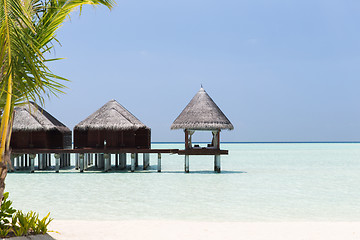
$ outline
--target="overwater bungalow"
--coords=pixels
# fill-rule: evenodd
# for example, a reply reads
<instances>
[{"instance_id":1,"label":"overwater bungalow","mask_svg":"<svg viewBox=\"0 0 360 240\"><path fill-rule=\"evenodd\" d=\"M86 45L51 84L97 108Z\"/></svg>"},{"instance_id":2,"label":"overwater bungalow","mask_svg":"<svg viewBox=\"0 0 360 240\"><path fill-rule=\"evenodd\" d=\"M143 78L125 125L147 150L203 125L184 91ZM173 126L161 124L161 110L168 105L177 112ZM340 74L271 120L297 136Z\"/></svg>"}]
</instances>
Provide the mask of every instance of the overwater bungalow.
<instances>
[{"instance_id":1,"label":"overwater bungalow","mask_svg":"<svg viewBox=\"0 0 360 240\"><path fill-rule=\"evenodd\" d=\"M14 116L13 127L10 145L13 150L26 149L38 149L40 153L42 149L68 149L72 148L72 133L70 129L50 114L35 103L29 103L14 109ZM50 165L50 154L39 154L39 169L43 169ZM32 169L34 167L31 163L27 164L28 155L27 154L20 156L20 164L17 160L17 167L22 167L31 165ZM70 165L70 159L68 155L63 155L61 159L61 165L66 166Z\"/></svg>"},{"instance_id":2,"label":"overwater bungalow","mask_svg":"<svg viewBox=\"0 0 360 240\"><path fill-rule=\"evenodd\" d=\"M74 148L129 148L146 149L150 148L151 140L151 130L120 104L115 100L111 100L95 112L74 127Z\"/></svg>"},{"instance_id":3,"label":"overwater bungalow","mask_svg":"<svg viewBox=\"0 0 360 240\"><path fill-rule=\"evenodd\" d=\"M102 107L74 127L74 149L81 149L87 148L92 149L102 149L106 150L115 149L125 149L130 153L136 149L150 149L151 143L151 130L124 107L115 100L111 100ZM95 167L102 168L106 171L111 170L111 154L95 154ZM115 154L115 165L123 169L126 167L126 152L119 154ZM92 162L93 154L85 154L83 158L81 154L80 156L79 165L80 171L86 169L88 164L83 162ZM131 169L133 172L138 164L138 153L135 153L131 155L132 157L132 165ZM145 153L143 158L144 162L144 170L149 166L149 154Z\"/></svg>"},{"instance_id":4,"label":"overwater bungalow","mask_svg":"<svg viewBox=\"0 0 360 240\"><path fill-rule=\"evenodd\" d=\"M23 106L14 108L14 119L11 140L11 149L19 149L23 148L27 149L31 148L46 149L57 149L72 148L72 134L70 129L46 111L34 103L30 103Z\"/></svg>"},{"instance_id":5,"label":"overwater bungalow","mask_svg":"<svg viewBox=\"0 0 360 240\"><path fill-rule=\"evenodd\" d=\"M220 154L227 154L227 150L220 150L220 134L221 130L226 129L230 130L234 129L233 125L202 87L201 88L171 125L171 129L184 129L185 135L185 151L179 151L179 154L185 155L185 171L189 173L189 155L215 155L214 168L215 171L220 172ZM211 131L213 136L211 143L205 148L192 144L192 136L197 131Z\"/></svg>"}]
</instances>

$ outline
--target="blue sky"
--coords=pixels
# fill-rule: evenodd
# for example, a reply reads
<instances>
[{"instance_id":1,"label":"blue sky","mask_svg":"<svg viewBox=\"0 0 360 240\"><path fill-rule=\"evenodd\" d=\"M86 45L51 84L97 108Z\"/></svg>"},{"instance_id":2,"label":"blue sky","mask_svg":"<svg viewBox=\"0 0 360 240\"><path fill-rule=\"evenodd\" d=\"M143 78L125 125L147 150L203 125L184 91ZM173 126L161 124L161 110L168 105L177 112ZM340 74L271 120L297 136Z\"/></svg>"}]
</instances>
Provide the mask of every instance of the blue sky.
<instances>
[{"instance_id":1,"label":"blue sky","mask_svg":"<svg viewBox=\"0 0 360 240\"><path fill-rule=\"evenodd\" d=\"M169 1L123 0L111 11L103 7L85 7L81 16L74 12L57 34L62 46L56 46L53 56L67 58L49 65L54 72L71 80L65 95L51 98L46 104L45 109L71 128L111 99L115 99L151 128L153 141L183 141L185 135L180 131L170 131L170 125L199 89L201 84L234 125L235 131L223 131L222 141L360 141L360 29L360 1L305 0L301 1L282 0L231 0L215 1L195 0ZM200 135L195 140L206 140L207 135Z\"/></svg>"}]
</instances>

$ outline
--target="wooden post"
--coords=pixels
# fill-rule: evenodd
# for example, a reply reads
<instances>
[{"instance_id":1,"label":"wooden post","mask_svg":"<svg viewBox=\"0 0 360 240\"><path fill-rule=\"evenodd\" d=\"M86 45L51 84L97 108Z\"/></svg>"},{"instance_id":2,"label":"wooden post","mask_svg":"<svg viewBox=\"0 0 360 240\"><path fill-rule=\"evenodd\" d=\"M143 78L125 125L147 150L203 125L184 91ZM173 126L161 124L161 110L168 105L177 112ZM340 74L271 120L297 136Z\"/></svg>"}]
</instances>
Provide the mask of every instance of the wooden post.
<instances>
[{"instance_id":1,"label":"wooden post","mask_svg":"<svg viewBox=\"0 0 360 240\"><path fill-rule=\"evenodd\" d=\"M212 131L213 137L212 144L214 148L219 149L220 149L220 130L215 130L217 131Z\"/></svg>"},{"instance_id":2,"label":"wooden post","mask_svg":"<svg viewBox=\"0 0 360 240\"><path fill-rule=\"evenodd\" d=\"M20 158L21 164L20 165L22 169L24 166L24 155L21 155Z\"/></svg>"},{"instance_id":3,"label":"wooden post","mask_svg":"<svg viewBox=\"0 0 360 240\"><path fill-rule=\"evenodd\" d=\"M148 153L146 154L147 162L147 169L150 165L150 153Z\"/></svg>"},{"instance_id":4,"label":"wooden post","mask_svg":"<svg viewBox=\"0 0 360 240\"><path fill-rule=\"evenodd\" d=\"M47 167L47 154L42 154L43 158L42 162L43 164L43 169L45 170Z\"/></svg>"},{"instance_id":5,"label":"wooden post","mask_svg":"<svg viewBox=\"0 0 360 240\"><path fill-rule=\"evenodd\" d=\"M55 162L55 172L58 173L59 173L60 165L60 154L56 154L58 153L54 154Z\"/></svg>"},{"instance_id":6,"label":"wooden post","mask_svg":"<svg viewBox=\"0 0 360 240\"><path fill-rule=\"evenodd\" d=\"M215 155L214 158L214 171L219 173L221 172L220 159L220 155Z\"/></svg>"},{"instance_id":7,"label":"wooden post","mask_svg":"<svg viewBox=\"0 0 360 240\"><path fill-rule=\"evenodd\" d=\"M81 153L79 155L79 162L80 168L80 172L83 172L84 170L84 155L85 154Z\"/></svg>"},{"instance_id":8,"label":"wooden post","mask_svg":"<svg viewBox=\"0 0 360 240\"><path fill-rule=\"evenodd\" d=\"M68 167L68 162L69 158L68 160L68 155L66 152L64 155L64 166L67 167Z\"/></svg>"},{"instance_id":9,"label":"wooden post","mask_svg":"<svg viewBox=\"0 0 360 240\"><path fill-rule=\"evenodd\" d=\"M90 157L92 157L91 153L89 153L87 154L88 162L88 166L91 166L92 164L92 158Z\"/></svg>"},{"instance_id":10,"label":"wooden post","mask_svg":"<svg viewBox=\"0 0 360 240\"><path fill-rule=\"evenodd\" d=\"M38 169L41 170L43 169L43 154L38 154Z\"/></svg>"},{"instance_id":11,"label":"wooden post","mask_svg":"<svg viewBox=\"0 0 360 240\"><path fill-rule=\"evenodd\" d=\"M111 154L107 154L109 155L108 160L108 170L111 170L112 166L112 155Z\"/></svg>"},{"instance_id":12,"label":"wooden post","mask_svg":"<svg viewBox=\"0 0 360 240\"><path fill-rule=\"evenodd\" d=\"M52 153L48 154L48 166L51 167L51 154Z\"/></svg>"},{"instance_id":13,"label":"wooden post","mask_svg":"<svg viewBox=\"0 0 360 240\"><path fill-rule=\"evenodd\" d=\"M185 172L188 173L189 173L189 155L185 155Z\"/></svg>"},{"instance_id":14,"label":"wooden post","mask_svg":"<svg viewBox=\"0 0 360 240\"><path fill-rule=\"evenodd\" d=\"M143 170L146 170L149 166L149 153L143 153Z\"/></svg>"},{"instance_id":15,"label":"wooden post","mask_svg":"<svg viewBox=\"0 0 360 240\"><path fill-rule=\"evenodd\" d=\"M158 157L157 170L159 172L161 172L161 153L158 153Z\"/></svg>"},{"instance_id":16,"label":"wooden post","mask_svg":"<svg viewBox=\"0 0 360 240\"><path fill-rule=\"evenodd\" d=\"M98 154L95 154L95 167L98 167Z\"/></svg>"},{"instance_id":17,"label":"wooden post","mask_svg":"<svg viewBox=\"0 0 360 240\"><path fill-rule=\"evenodd\" d=\"M25 162L25 167L28 167L28 155L26 154L24 154Z\"/></svg>"},{"instance_id":18,"label":"wooden post","mask_svg":"<svg viewBox=\"0 0 360 240\"><path fill-rule=\"evenodd\" d=\"M20 163L20 160L18 155L16 158L16 166L15 170L19 170L20 166L19 167Z\"/></svg>"},{"instance_id":19,"label":"wooden post","mask_svg":"<svg viewBox=\"0 0 360 240\"><path fill-rule=\"evenodd\" d=\"M30 173L34 173L35 165L34 167L35 163L34 165L35 162L35 159L36 155L35 154L31 154L29 155L30 161Z\"/></svg>"},{"instance_id":20,"label":"wooden post","mask_svg":"<svg viewBox=\"0 0 360 240\"><path fill-rule=\"evenodd\" d=\"M134 172L135 170L135 154L133 153L131 153L131 172Z\"/></svg>"},{"instance_id":21,"label":"wooden post","mask_svg":"<svg viewBox=\"0 0 360 240\"><path fill-rule=\"evenodd\" d=\"M104 154L102 154L104 153L100 154L100 168L104 168Z\"/></svg>"},{"instance_id":22,"label":"wooden post","mask_svg":"<svg viewBox=\"0 0 360 240\"><path fill-rule=\"evenodd\" d=\"M138 153L135 153L135 167L138 167Z\"/></svg>"},{"instance_id":23,"label":"wooden post","mask_svg":"<svg viewBox=\"0 0 360 240\"><path fill-rule=\"evenodd\" d=\"M91 154L87 153L85 155L85 169L87 169L89 167L90 163L90 155Z\"/></svg>"},{"instance_id":24,"label":"wooden post","mask_svg":"<svg viewBox=\"0 0 360 240\"><path fill-rule=\"evenodd\" d=\"M75 155L75 170L78 170L79 168L79 155L77 152Z\"/></svg>"},{"instance_id":25,"label":"wooden post","mask_svg":"<svg viewBox=\"0 0 360 240\"><path fill-rule=\"evenodd\" d=\"M62 153L60 155L60 168L63 168L64 166L64 161L65 155L66 154Z\"/></svg>"},{"instance_id":26,"label":"wooden post","mask_svg":"<svg viewBox=\"0 0 360 240\"><path fill-rule=\"evenodd\" d=\"M111 167L111 155L109 154L104 154L104 171L107 172L108 172L108 171Z\"/></svg>"},{"instance_id":27,"label":"wooden post","mask_svg":"<svg viewBox=\"0 0 360 240\"><path fill-rule=\"evenodd\" d=\"M75 155L75 170L78 170L79 168L79 155L77 152Z\"/></svg>"},{"instance_id":28,"label":"wooden post","mask_svg":"<svg viewBox=\"0 0 360 240\"><path fill-rule=\"evenodd\" d=\"M87 168L87 163L86 165L87 158L87 154L86 153L82 154L84 155L83 165L83 169L86 170Z\"/></svg>"},{"instance_id":29,"label":"wooden post","mask_svg":"<svg viewBox=\"0 0 360 240\"><path fill-rule=\"evenodd\" d=\"M119 157L120 157L119 161L119 165L120 169L125 169L126 167L126 160L127 156L126 153L121 153Z\"/></svg>"},{"instance_id":30,"label":"wooden post","mask_svg":"<svg viewBox=\"0 0 360 240\"><path fill-rule=\"evenodd\" d=\"M119 154L115 154L115 168L118 168L119 164Z\"/></svg>"}]
</instances>

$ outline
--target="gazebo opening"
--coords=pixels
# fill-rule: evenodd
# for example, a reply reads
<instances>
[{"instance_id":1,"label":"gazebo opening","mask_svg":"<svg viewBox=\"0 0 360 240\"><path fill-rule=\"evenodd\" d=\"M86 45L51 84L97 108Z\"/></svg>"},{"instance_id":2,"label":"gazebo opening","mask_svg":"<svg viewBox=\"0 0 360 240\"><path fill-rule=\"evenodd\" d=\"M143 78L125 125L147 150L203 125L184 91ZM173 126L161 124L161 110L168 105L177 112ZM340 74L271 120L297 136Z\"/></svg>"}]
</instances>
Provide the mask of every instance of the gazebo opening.
<instances>
[{"instance_id":1,"label":"gazebo opening","mask_svg":"<svg viewBox=\"0 0 360 240\"><path fill-rule=\"evenodd\" d=\"M186 129L185 131L184 129L185 135L185 149L220 149L220 138L219 140L220 134L220 130L209 131L205 130L194 130Z\"/></svg>"}]
</instances>

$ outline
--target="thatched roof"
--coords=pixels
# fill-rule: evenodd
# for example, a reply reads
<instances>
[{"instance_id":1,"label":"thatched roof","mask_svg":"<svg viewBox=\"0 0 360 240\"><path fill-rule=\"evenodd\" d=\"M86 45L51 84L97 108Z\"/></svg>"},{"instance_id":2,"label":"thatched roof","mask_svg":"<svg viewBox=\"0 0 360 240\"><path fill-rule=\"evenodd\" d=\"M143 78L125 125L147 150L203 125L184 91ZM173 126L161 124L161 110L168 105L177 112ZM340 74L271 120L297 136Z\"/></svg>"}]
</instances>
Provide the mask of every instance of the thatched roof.
<instances>
[{"instance_id":1,"label":"thatched roof","mask_svg":"<svg viewBox=\"0 0 360 240\"><path fill-rule=\"evenodd\" d=\"M229 120L206 92L202 87L176 119L171 126L171 129L182 129L205 130L227 129L231 130L234 128Z\"/></svg>"},{"instance_id":2,"label":"thatched roof","mask_svg":"<svg viewBox=\"0 0 360 240\"><path fill-rule=\"evenodd\" d=\"M139 120L131 113L125 108L115 100L111 100L95 112L75 126L74 130L105 130L103 129L112 130L136 130L142 128L150 129Z\"/></svg>"},{"instance_id":3,"label":"thatched roof","mask_svg":"<svg viewBox=\"0 0 360 240\"><path fill-rule=\"evenodd\" d=\"M13 132L28 131L48 131L57 130L61 132L71 132L71 130L43 109L34 103L31 102L19 107L15 107L14 112Z\"/></svg>"}]
</instances>

